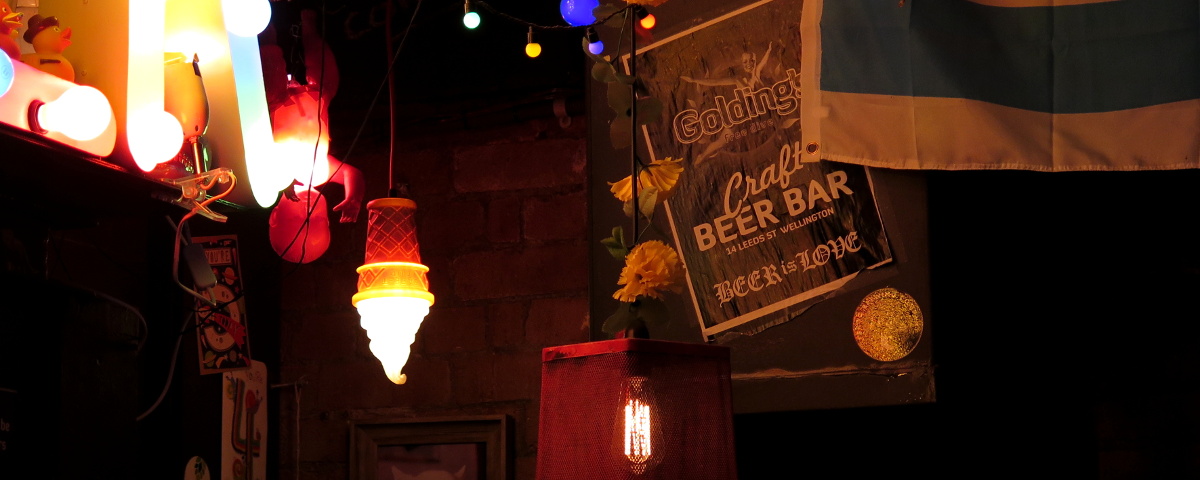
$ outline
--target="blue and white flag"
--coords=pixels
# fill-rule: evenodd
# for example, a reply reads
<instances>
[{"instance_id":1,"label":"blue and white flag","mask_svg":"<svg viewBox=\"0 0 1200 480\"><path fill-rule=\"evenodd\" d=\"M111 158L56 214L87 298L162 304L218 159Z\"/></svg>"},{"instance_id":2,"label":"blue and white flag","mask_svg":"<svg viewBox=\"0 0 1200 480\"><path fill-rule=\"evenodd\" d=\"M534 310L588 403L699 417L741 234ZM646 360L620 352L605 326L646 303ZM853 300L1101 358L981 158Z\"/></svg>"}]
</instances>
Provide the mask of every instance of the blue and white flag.
<instances>
[{"instance_id":1,"label":"blue and white flag","mask_svg":"<svg viewBox=\"0 0 1200 480\"><path fill-rule=\"evenodd\" d=\"M1040 171L1119 171L1200 168L1200 3L1195 0L830 0L805 0L802 15L802 139L809 157L879 167L910 169L1018 169Z\"/></svg>"}]
</instances>

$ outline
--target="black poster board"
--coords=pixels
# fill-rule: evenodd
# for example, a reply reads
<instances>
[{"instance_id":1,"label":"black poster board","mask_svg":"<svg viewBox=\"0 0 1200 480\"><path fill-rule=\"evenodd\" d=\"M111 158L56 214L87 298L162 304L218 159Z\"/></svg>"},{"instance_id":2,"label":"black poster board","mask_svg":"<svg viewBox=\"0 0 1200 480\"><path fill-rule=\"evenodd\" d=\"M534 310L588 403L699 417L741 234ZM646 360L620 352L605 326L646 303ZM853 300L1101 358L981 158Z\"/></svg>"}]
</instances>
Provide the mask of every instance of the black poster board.
<instances>
[{"instance_id":1,"label":"black poster board","mask_svg":"<svg viewBox=\"0 0 1200 480\"><path fill-rule=\"evenodd\" d=\"M801 72L800 1L772 0L732 4L712 1L663 3L652 9L659 23L650 33L639 29L633 38L623 38L622 65L628 68L630 40L638 46L637 74L650 92L665 103L662 121L645 127L637 140L638 155L646 161L667 157L684 158L685 168L675 202L655 222L689 264L689 284L684 293L668 300L672 319L668 326L651 330L651 338L721 344L730 346L735 413L765 412L933 402L934 398L932 363L925 180L922 172L884 170L828 162L792 163L788 154L806 147L797 142L801 127L789 107L777 108L729 128L714 128L706 143L675 134L681 112L692 109L697 123L704 112L744 100L736 85L721 87L714 84L737 71L746 51L767 62L759 86L742 92L775 91L778 99L803 98L803 92L787 92ZM715 276L733 272L733 266L698 266L697 255L718 252L714 257L747 258L746 250L757 250L754 261L774 267L780 281L797 254L824 245L845 246L850 232L871 245L868 254L822 271L820 275L789 285L787 293L738 305L721 301L720 282L737 280L740 274L714 281ZM630 174L629 150L615 150L610 143L605 85L593 80L589 87L593 238L605 238L613 226L628 223L606 185ZM903 357L880 360L868 355L854 329L857 315L873 292L898 291L917 306L918 330ZM594 245L592 318L594 339L610 338L598 329L615 305L611 297L620 268L598 242ZM720 240L715 220L726 208L726 190L747 187L747 179L774 185L759 196L746 195L750 218L737 225L736 214L726 228L727 243ZM788 189L800 186L801 197L816 196L819 207L788 212ZM617 22L599 30L607 45L617 44L621 31ZM709 234L696 230L703 222L713 226ZM753 201L769 201L771 205L754 208ZM698 85L697 79L709 79L714 85ZM783 228L793 235L785 244ZM792 173L783 187L783 171ZM695 198L690 206L678 198ZM764 219L764 211L779 220ZM855 193L849 196L839 184Z\"/></svg>"}]
</instances>

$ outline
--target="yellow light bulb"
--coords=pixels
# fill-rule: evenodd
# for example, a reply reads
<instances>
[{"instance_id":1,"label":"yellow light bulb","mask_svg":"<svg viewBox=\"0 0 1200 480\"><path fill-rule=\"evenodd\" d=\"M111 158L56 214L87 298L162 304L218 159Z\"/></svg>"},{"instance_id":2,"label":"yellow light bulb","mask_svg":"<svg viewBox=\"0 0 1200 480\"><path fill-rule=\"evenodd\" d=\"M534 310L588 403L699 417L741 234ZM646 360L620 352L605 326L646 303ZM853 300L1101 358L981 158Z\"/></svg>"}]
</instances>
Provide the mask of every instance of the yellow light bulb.
<instances>
[{"instance_id":1,"label":"yellow light bulb","mask_svg":"<svg viewBox=\"0 0 1200 480\"><path fill-rule=\"evenodd\" d=\"M535 58L539 56L542 50L541 44L535 43L528 43L525 48L525 52L527 56L531 58Z\"/></svg>"},{"instance_id":2,"label":"yellow light bulb","mask_svg":"<svg viewBox=\"0 0 1200 480\"><path fill-rule=\"evenodd\" d=\"M525 48L525 52L527 56L531 58L535 58L540 55L542 49L541 45L533 41L532 34L532 27L529 27L527 34L527 44Z\"/></svg>"}]
</instances>

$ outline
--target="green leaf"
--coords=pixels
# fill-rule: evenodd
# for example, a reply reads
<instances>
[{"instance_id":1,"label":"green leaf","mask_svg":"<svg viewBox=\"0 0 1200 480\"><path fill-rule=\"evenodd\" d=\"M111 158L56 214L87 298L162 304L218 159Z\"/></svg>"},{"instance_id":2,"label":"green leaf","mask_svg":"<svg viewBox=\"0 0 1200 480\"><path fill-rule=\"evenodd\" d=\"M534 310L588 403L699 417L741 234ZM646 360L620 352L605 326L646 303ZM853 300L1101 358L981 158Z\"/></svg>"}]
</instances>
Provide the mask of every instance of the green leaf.
<instances>
[{"instance_id":1,"label":"green leaf","mask_svg":"<svg viewBox=\"0 0 1200 480\"><path fill-rule=\"evenodd\" d=\"M647 218L652 218L657 202L659 192L657 188L651 188L645 188L639 192L639 209L642 215Z\"/></svg>"},{"instance_id":2,"label":"green leaf","mask_svg":"<svg viewBox=\"0 0 1200 480\"><path fill-rule=\"evenodd\" d=\"M614 72L615 78L617 83L624 85L627 89L635 83L636 77L615 69L614 66Z\"/></svg>"},{"instance_id":3,"label":"green leaf","mask_svg":"<svg viewBox=\"0 0 1200 480\"><path fill-rule=\"evenodd\" d=\"M596 21L601 21L625 8L624 6L610 5L601 5L593 9L593 15ZM607 21L619 20L618 16L615 16Z\"/></svg>"},{"instance_id":4,"label":"green leaf","mask_svg":"<svg viewBox=\"0 0 1200 480\"><path fill-rule=\"evenodd\" d=\"M629 116L629 112L632 106L632 94L629 88L619 82L608 83L607 94L608 105L620 116Z\"/></svg>"},{"instance_id":5,"label":"green leaf","mask_svg":"<svg viewBox=\"0 0 1200 480\"><path fill-rule=\"evenodd\" d=\"M656 327L665 326L669 321L670 317L668 308L665 302L657 299L642 296L639 300L639 307L637 310L637 318L644 322L647 326Z\"/></svg>"},{"instance_id":6,"label":"green leaf","mask_svg":"<svg viewBox=\"0 0 1200 480\"><path fill-rule=\"evenodd\" d=\"M613 334L622 331L632 324L635 318L629 303L621 303L613 314L605 320L602 326L602 332L609 334Z\"/></svg>"},{"instance_id":7,"label":"green leaf","mask_svg":"<svg viewBox=\"0 0 1200 480\"><path fill-rule=\"evenodd\" d=\"M598 56L593 55L595 62L592 67L591 73L593 78L598 81L609 83L614 83L617 79L614 68L610 63Z\"/></svg>"},{"instance_id":8,"label":"green leaf","mask_svg":"<svg viewBox=\"0 0 1200 480\"><path fill-rule=\"evenodd\" d=\"M655 122L662 116L664 106L660 99L653 97L646 97L637 100L637 120L639 125L643 125Z\"/></svg>"},{"instance_id":9,"label":"green leaf","mask_svg":"<svg viewBox=\"0 0 1200 480\"><path fill-rule=\"evenodd\" d=\"M623 260L628 253L628 249L624 246L622 241L612 237L601 240L601 244L606 247L609 253L617 260Z\"/></svg>"},{"instance_id":10,"label":"green leaf","mask_svg":"<svg viewBox=\"0 0 1200 480\"><path fill-rule=\"evenodd\" d=\"M614 148L618 150L630 147L632 144L632 122L629 116L618 116L611 121L610 126L610 139Z\"/></svg>"},{"instance_id":11,"label":"green leaf","mask_svg":"<svg viewBox=\"0 0 1200 480\"><path fill-rule=\"evenodd\" d=\"M625 242L625 238L623 232L623 227L618 225L612 229L612 238L619 240L621 248L628 248L628 246Z\"/></svg>"}]
</instances>

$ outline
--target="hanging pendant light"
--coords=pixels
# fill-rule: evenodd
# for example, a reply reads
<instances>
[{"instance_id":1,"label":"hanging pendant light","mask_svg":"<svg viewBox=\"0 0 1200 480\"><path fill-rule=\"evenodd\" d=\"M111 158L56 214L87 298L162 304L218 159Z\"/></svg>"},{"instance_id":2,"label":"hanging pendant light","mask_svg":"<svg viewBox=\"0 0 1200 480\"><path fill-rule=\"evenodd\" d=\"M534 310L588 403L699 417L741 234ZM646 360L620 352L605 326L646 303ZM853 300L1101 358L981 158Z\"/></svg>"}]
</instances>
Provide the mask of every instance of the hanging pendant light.
<instances>
[{"instance_id":1,"label":"hanging pendant light","mask_svg":"<svg viewBox=\"0 0 1200 480\"><path fill-rule=\"evenodd\" d=\"M435 299L428 289L427 267L421 263L415 225L416 202L406 198L379 198L368 203L368 231L364 264L356 270L359 274L358 291L352 298L352 303L360 313L360 324L370 339L370 350L380 361L388 378L396 384L406 383L406 375L401 372L408 359L415 336Z\"/></svg>"}]
</instances>

